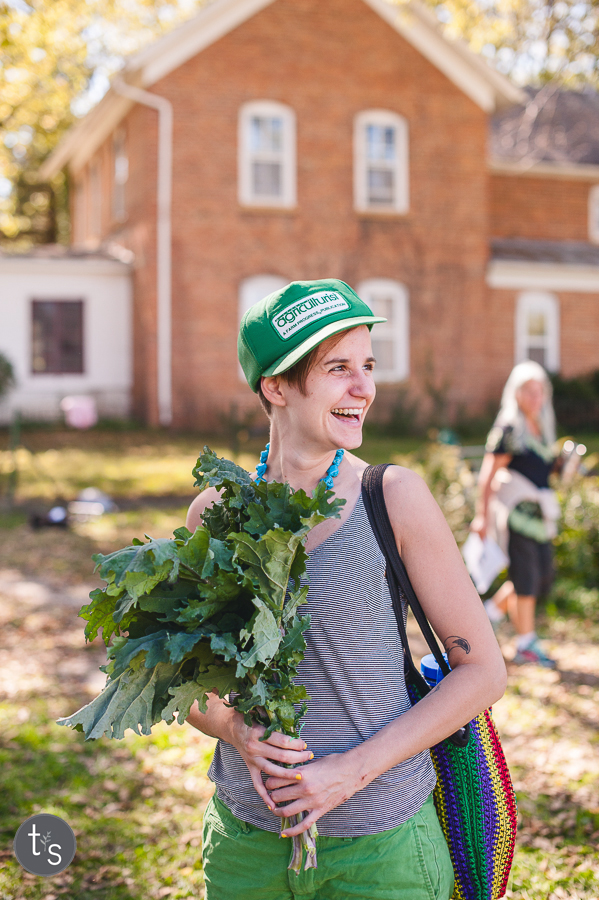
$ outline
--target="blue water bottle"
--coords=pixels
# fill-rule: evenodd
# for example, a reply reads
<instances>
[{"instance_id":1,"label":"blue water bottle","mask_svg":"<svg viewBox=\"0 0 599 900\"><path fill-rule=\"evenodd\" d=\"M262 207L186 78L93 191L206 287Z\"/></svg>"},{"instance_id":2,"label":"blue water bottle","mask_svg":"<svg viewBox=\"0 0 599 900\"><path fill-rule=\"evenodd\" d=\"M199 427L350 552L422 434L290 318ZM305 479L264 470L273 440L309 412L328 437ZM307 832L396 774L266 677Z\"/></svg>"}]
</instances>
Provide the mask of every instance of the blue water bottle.
<instances>
[{"instance_id":1,"label":"blue water bottle","mask_svg":"<svg viewBox=\"0 0 599 900\"><path fill-rule=\"evenodd\" d=\"M431 687L435 687L443 679L444 675L433 654L431 653L424 656L421 661L421 673L427 683ZM443 654L443 657L449 666L447 654Z\"/></svg>"},{"instance_id":2,"label":"blue water bottle","mask_svg":"<svg viewBox=\"0 0 599 900\"><path fill-rule=\"evenodd\" d=\"M433 654L427 654L421 660L421 674L429 686L433 688L440 683L444 676L442 671ZM463 747L467 745L470 734L470 726L468 725L457 730L450 740L458 746ZM442 655L450 668L447 657L447 653Z\"/></svg>"}]
</instances>

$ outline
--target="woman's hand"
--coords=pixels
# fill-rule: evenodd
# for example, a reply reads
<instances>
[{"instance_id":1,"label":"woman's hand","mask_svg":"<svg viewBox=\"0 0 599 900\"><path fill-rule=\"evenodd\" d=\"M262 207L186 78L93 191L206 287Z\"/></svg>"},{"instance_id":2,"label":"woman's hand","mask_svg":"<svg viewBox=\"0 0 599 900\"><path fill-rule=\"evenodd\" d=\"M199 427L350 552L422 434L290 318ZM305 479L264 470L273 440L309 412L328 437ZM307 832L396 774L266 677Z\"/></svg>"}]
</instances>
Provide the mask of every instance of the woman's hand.
<instances>
[{"instance_id":1,"label":"woman's hand","mask_svg":"<svg viewBox=\"0 0 599 900\"><path fill-rule=\"evenodd\" d=\"M289 817L299 813L305 813L304 819L298 824L285 830L285 834L290 837L306 831L327 812L339 806L366 784L360 782L347 753L328 755L308 765L304 765L292 775L269 777L265 783L273 802L289 804L281 807L274 807L273 812L280 817ZM296 777L301 774L301 780Z\"/></svg>"},{"instance_id":2,"label":"woman's hand","mask_svg":"<svg viewBox=\"0 0 599 900\"><path fill-rule=\"evenodd\" d=\"M241 714L237 713L231 742L241 755L249 771L254 787L269 809L273 809L274 804L267 791L262 778L262 773L284 779L286 784L290 783L290 779L299 784L299 779L289 775L289 771L282 764L296 766L314 758L302 739L293 739L279 732L273 732L266 741L259 741L267 729L257 723L250 727L246 725Z\"/></svg>"},{"instance_id":3,"label":"woman's hand","mask_svg":"<svg viewBox=\"0 0 599 900\"><path fill-rule=\"evenodd\" d=\"M486 537L487 527L486 517L481 514L476 514L470 526L470 531L478 534L483 541Z\"/></svg>"}]
</instances>

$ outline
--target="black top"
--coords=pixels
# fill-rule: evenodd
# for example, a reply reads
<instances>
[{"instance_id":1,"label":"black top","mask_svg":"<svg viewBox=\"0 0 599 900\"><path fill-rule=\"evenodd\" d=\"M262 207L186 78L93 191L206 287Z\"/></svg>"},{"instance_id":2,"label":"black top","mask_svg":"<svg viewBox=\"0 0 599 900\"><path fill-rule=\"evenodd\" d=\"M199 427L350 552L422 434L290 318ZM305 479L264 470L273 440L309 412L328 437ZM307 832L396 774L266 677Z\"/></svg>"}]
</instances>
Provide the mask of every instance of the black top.
<instances>
[{"instance_id":1,"label":"black top","mask_svg":"<svg viewBox=\"0 0 599 900\"><path fill-rule=\"evenodd\" d=\"M549 486L548 479L554 464L554 458L549 448L539 440L528 434L524 436L524 441L516 443L513 426L494 426L489 434L485 450L496 455L503 454L511 454L512 458L507 467L518 472L527 478L535 485L540 488L545 488Z\"/></svg>"}]
</instances>

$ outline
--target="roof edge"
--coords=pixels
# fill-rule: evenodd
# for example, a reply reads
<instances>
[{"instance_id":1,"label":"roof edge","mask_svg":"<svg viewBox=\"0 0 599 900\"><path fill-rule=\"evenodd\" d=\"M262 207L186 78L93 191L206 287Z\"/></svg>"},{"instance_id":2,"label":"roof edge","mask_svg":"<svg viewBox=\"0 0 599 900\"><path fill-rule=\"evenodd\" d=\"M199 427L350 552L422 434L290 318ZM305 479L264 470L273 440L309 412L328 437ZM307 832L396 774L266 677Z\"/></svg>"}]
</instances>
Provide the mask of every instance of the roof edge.
<instances>
[{"instance_id":1,"label":"roof edge","mask_svg":"<svg viewBox=\"0 0 599 900\"><path fill-rule=\"evenodd\" d=\"M149 44L131 58L125 67L124 74L141 72L140 85L145 88L149 87L200 52L268 6L276 0L214 0L201 9L197 14L168 33Z\"/></svg>"},{"instance_id":2,"label":"roof edge","mask_svg":"<svg viewBox=\"0 0 599 900\"><path fill-rule=\"evenodd\" d=\"M523 103L526 99L525 93L483 59L472 51L463 41L449 38L443 34L442 26L431 11L418 0L363 0L397 31L464 93L486 112L491 113L504 108Z\"/></svg>"},{"instance_id":3,"label":"roof edge","mask_svg":"<svg viewBox=\"0 0 599 900\"><path fill-rule=\"evenodd\" d=\"M68 164L72 173L76 174L85 164L90 157L116 127L134 105L132 101L110 89L102 99L86 116L70 129L52 153L43 163L38 172L40 180L49 180Z\"/></svg>"},{"instance_id":4,"label":"roof edge","mask_svg":"<svg viewBox=\"0 0 599 900\"><path fill-rule=\"evenodd\" d=\"M564 263L541 262L491 259L488 264L486 275L486 283L491 288L509 290L545 290L563 292L599 293L599 266Z\"/></svg>"},{"instance_id":5,"label":"roof edge","mask_svg":"<svg viewBox=\"0 0 599 900\"><path fill-rule=\"evenodd\" d=\"M14 255L0 257L0 275L16 275L23 274L28 276L43 275L56 275L87 276L94 275L119 276L131 274L131 265L120 260L97 257L53 257L39 258L27 256Z\"/></svg>"},{"instance_id":6,"label":"roof edge","mask_svg":"<svg viewBox=\"0 0 599 900\"><path fill-rule=\"evenodd\" d=\"M553 178L567 180L571 179L593 181L599 181L599 165L571 163L555 163L547 161L525 162L496 158L490 158L488 166L491 173L509 175L519 177Z\"/></svg>"}]
</instances>

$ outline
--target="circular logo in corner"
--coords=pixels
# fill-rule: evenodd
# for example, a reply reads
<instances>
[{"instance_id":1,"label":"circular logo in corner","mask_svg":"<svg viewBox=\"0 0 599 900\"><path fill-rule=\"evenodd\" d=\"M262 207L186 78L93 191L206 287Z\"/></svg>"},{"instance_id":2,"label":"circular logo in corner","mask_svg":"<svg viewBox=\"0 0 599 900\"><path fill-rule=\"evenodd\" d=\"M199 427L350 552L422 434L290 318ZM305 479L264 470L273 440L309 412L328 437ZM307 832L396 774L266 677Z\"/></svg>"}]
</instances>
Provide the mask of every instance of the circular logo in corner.
<instances>
[{"instance_id":1,"label":"circular logo in corner","mask_svg":"<svg viewBox=\"0 0 599 900\"><path fill-rule=\"evenodd\" d=\"M15 855L19 863L26 871L38 876L50 876L60 873L70 865L76 852L76 840L73 830L67 822L58 816L52 814L40 813L30 817L21 824L15 836L13 844Z\"/></svg>"}]
</instances>

